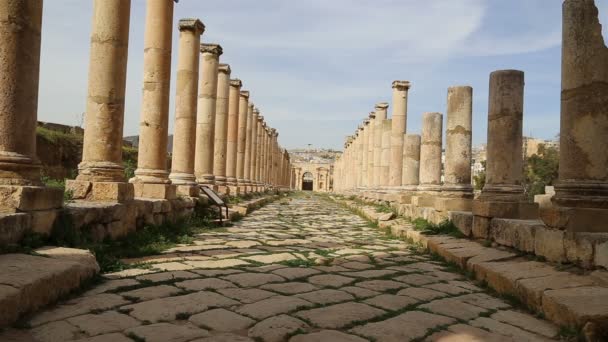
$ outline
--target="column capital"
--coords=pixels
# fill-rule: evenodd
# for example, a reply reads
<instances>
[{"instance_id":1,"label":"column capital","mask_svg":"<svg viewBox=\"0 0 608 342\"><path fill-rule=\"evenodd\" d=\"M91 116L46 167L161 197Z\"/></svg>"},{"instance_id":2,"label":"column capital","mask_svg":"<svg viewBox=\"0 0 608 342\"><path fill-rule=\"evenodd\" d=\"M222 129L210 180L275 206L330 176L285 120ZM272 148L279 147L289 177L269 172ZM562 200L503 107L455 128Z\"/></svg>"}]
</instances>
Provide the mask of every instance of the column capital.
<instances>
[{"instance_id":1,"label":"column capital","mask_svg":"<svg viewBox=\"0 0 608 342\"><path fill-rule=\"evenodd\" d=\"M363 124L367 126L368 124L369 126L370 120L369 119L365 119L363 122Z\"/></svg>"},{"instance_id":2,"label":"column capital","mask_svg":"<svg viewBox=\"0 0 608 342\"><path fill-rule=\"evenodd\" d=\"M197 34L203 34L205 30L205 26L199 19L193 18L184 18L179 20L179 22L178 27L179 31L192 31Z\"/></svg>"},{"instance_id":3,"label":"column capital","mask_svg":"<svg viewBox=\"0 0 608 342\"><path fill-rule=\"evenodd\" d=\"M386 109L389 107L389 104L385 102L380 102L375 105L375 109L377 110L381 110Z\"/></svg>"},{"instance_id":4,"label":"column capital","mask_svg":"<svg viewBox=\"0 0 608 342\"><path fill-rule=\"evenodd\" d=\"M253 102L249 102L248 106L252 111L253 113L257 115L254 110L255 106Z\"/></svg>"},{"instance_id":5,"label":"column capital","mask_svg":"<svg viewBox=\"0 0 608 342\"><path fill-rule=\"evenodd\" d=\"M411 85L409 81L395 80L394 82L393 80L392 87L393 89L402 90L406 91L410 89Z\"/></svg>"},{"instance_id":6,"label":"column capital","mask_svg":"<svg viewBox=\"0 0 608 342\"><path fill-rule=\"evenodd\" d=\"M223 48L218 44L214 44L204 43L200 45L200 52L203 53L209 53L215 55L219 57L223 54Z\"/></svg>"},{"instance_id":7,"label":"column capital","mask_svg":"<svg viewBox=\"0 0 608 342\"><path fill-rule=\"evenodd\" d=\"M258 115L258 120L259 122L263 122L264 118L263 116L259 115L259 111L255 110L254 109L254 113L257 113Z\"/></svg>"},{"instance_id":8,"label":"column capital","mask_svg":"<svg viewBox=\"0 0 608 342\"><path fill-rule=\"evenodd\" d=\"M240 94L241 97L248 99L250 96L250 92L248 91L241 91Z\"/></svg>"},{"instance_id":9,"label":"column capital","mask_svg":"<svg viewBox=\"0 0 608 342\"><path fill-rule=\"evenodd\" d=\"M375 112L370 112L368 116L368 118L372 119L375 118Z\"/></svg>"},{"instance_id":10,"label":"column capital","mask_svg":"<svg viewBox=\"0 0 608 342\"><path fill-rule=\"evenodd\" d=\"M218 68L218 72L229 74L231 73L231 69L229 64L219 64Z\"/></svg>"},{"instance_id":11,"label":"column capital","mask_svg":"<svg viewBox=\"0 0 608 342\"><path fill-rule=\"evenodd\" d=\"M231 79L230 82L230 86L232 87L236 87L241 88L242 86L242 81L239 79Z\"/></svg>"},{"instance_id":12,"label":"column capital","mask_svg":"<svg viewBox=\"0 0 608 342\"><path fill-rule=\"evenodd\" d=\"M263 116L258 115L260 114L260 111L256 106L253 111L254 113L255 114L262 118L263 120Z\"/></svg>"}]
</instances>

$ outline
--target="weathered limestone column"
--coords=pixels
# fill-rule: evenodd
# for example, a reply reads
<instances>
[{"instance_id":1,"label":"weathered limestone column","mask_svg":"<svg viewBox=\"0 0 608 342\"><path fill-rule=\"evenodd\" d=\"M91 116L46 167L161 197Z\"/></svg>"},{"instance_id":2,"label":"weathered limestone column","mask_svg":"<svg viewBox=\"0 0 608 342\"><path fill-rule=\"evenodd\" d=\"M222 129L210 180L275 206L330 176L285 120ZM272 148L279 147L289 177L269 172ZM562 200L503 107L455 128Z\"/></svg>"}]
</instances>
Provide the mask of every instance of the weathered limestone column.
<instances>
[{"instance_id":1,"label":"weathered limestone column","mask_svg":"<svg viewBox=\"0 0 608 342\"><path fill-rule=\"evenodd\" d=\"M249 102L249 111L250 119L247 125L251 125L250 132L248 133L250 136L248 140L250 141L248 148L249 160L246 167L250 169L247 171L249 182L249 190L254 192L257 190L256 188L255 169L257 165L256 160L257 153L256 150L258 134L258 114L255 110L253 103Z\"/></svg>"},{"instance_id":2,"label":"weathered limestone column","mask_svg":"<svg viewBox=\"0 0 608 342\"><path fill-rule=\"evenodd\" d=\"M195 160L195 175L199 184L217 189L214 185L215 179L213 172L216 108L218 85L218 81L219 59L223 52L222 46L215 44L201 44L200 48L201 54L201 72L199 86L197 113Z\"/></svg>"},{"instance_id":3,"label":"weathered limestone column","mask_svg":"<svg viewBox=\"0 0 608 342\"><path fill-rule=\"evenodd\" d=\"M246 136L245 146L244 167L244 184L247 192L252 192L252 182L251 169L252 163L253 137L254 118L253 111L254 105L248 101L247 113Z\"/></svg>"},{"instance_id":4,"label":"weathered limestone column","mask_svg":"<svg viewBox=\"0 0 608 342\"><path fill-rule=\"evenodd\" d=\"M420 155L421 143L421 136L416 134L406 134L404 138L403 165L403 170L402 183L405 190L415 191L419 183Z\"/></svg>"},{"instance_id":5,"label":"weathered limestone column","mask_svg":"<svg viewBox=\"0 0 608 342\"><path fill-rule=\"evenodd\" d=\"M374 187L374 154L375 132L375 112L371 112L369 115L369 120L368 129L369 131L368 136L368 140L367 147L368 145L367 158L368 162L367 171L367 188L369 189Z\"/></svg>"},{"instance_id":6,"label":"weathered limestone column","mask_svg":"<svg viewBox=\"0 0 608 342\"><path fill-rule=\"evenodd\" d=\"M261 116L259 110L254 108L254 114L257 114L256 133L257 138L256 139L256 147L255 145L256 150L255 167L254 167L256 190L258 192L262 191L261 186L261 167L263 138L262 134L263 124L263 116Z\"/></svg>"},{"instance_id":7,"label":"weathered limestone column","mask_svg":"<svg viewBox=\"0 0 608 342\"><path fill-rule=\"evenodd\" d=\"M382 171L381 165L382 143L382 136L383 131L382 126L383 122L387 117L387 113L388 103L378 103L375 108L375 112L374 139L374 149L373 156L374 154L373 163L374 161L373 175L374 187L378 187L382 185Z\"/></svg>"},{"instance_id":8,"label":"weathered limestone column","mask_svg":"<svg viewBox=\"0 0 608 342\"><path fill-rule=\"evenodd\" d=\"M134 195L133 185L126 182L122 157L124 109L130 18L130 1L110 0L112 1L96 0L94 3L89 70L87 105L86 111L82 161L79 165L79 174L75 180L66 180L66 190L71 192L74 199L97 201L109 201L124 202L133 199ZM27 60L20 59L20 63L31 64ZM0 87L6 83L0 82ZM22 131L24 126L20 125Z\"/></svg>"},{"instance_id":9,"label":"weathered limestone column","mask_svg":"<svg viewBox=\"0 0 608 342\"><path fill-rule=\"evenodd\" d=\"M200 38L205 26L197 19L182 19L179 23L180 37L178 69L177 73L175 121L173 141L172 166L172 171L169 177L173 184L177 184L177 193L186 196L197 197L199 192L194 171L197 108Z\"/></svg>"},{"instance_id":10,"label":"weathered limestone column","mask_svg":"<svg viewBox=\"0 0 608 342\"><path fill-rule=\"evenodd\" d=\"M447 111L446 142L444 176L444 183L442 187L441 198L436 201L436 209L442 211L471 211L473 195L473 189L471 182L472 138L472 101L473 89L469 86L457 86L448 88Z\"/></svg>"},{"instance_id":11,"label":"weathered limestone column","mask_svg":"<svg viewBox=\"0 0 608 342\"><path fill-rule=\"evenodd\" d=\"M63 194L61 190L43 187L40 181L40 164L36 152L36 136L40 56L42 13L43 1L30 1L4 0L0 4L0 74L0 211L11 212L47 210L62 207ZM10 227L13 233L38 228L29 226L24 228ZM15 243L22 237L14 235ZM48 225L47 233L52 228Z\"/></svg>"},{"instance_id":12,"label":"weathered limestone column","mask_svg":"<svg viewBox=\"0 0 608 342\"><path fill-rule=\"evenodd\" d=\"M566 0L563 5L562 82L559 176L555 189L556 193L553 199L555 206L547 212L543 211L541 216L547 225L576 232L608 232L608 154L606 150L608 143L608 49L603 38L596 5L593 0Z\"/></svg>"},{"instance_id":13,"label":"weathered limestone column","mask_svg":"<svg viewBox=\"0 0 608 342\"><path fill-rule=\"evenodd\" d=\"M264 121L262 124L262 136L261 150L260 173L260 180L265 191L267 188L266 169L267 171L267 161L268 153L267 155L268 139L268 127Z\"/></svg>"},{"instance_id":14,"label":"weathered limestone column","mask_svg":"<svg viewBox=\"0 0 608 342\"><path fill-rule=\"evenodd\" d=\"M231 195L238 195L237 172L237 153L238 141L239 125L240 93L242 86L242 82L237 79L230 80L229 97L228 126L226 148L226 171L227 183L229 187L229 191Z\"/></svg>"},{"instance_id":15,"label":"weathered limestone column","mask_svg":"<svg viewBox=\"0 0 608 342\"><path fill-rule=\"evenodd\" d=\"M508 218L530 219L538 217L538 207L532 203L526 203L522 181L523 176L522 133L524 88L524 72L515 70L502 70L493 72L490 76L488 126L488 133L486 173L486 183L479 198L473 202L473 213L474 217L472 233L475 237L487 238L490 221L493 217Z\"/></svg>"},{"instance_id":16,"label":"weathered limestone column","mask_svg":"<svg viewBox=\"0 0 608 342\"><path fill-rule=\"evenodd\" d=\"M382 145L381 156L381 167L380 182L380 186L385 187L389 186L390 176L391 149L391 139L392 123L392 119L387 119L382 122L382 137L381 141Z\"/></svg>"},{"instance_id":17,"label":"weathered limestone column","mask_svg":"<svg viewBox=\"0 0 608 342\"><path fill-rule=\"evenodd\" d=\"M404 136L406 131L407 117L407 105L408 93L410 86L410 82L406 81L394 81L392 85L393 90L392 99L392 127L390 139L390 161L389 182L387 185L396 187L402 185L402 180Z\"/></svg>"},{"instance_id":18,"label":"weathered limestone column","mask_svg":"<svg viewBox=\"0 0 608 342\"><path fill-rule=\"evenodd\" d=\"M419 185L417 189L417 194L412 199L412 204L421 207L433 207L436 197L441 189L442 153L442 133L443 115L440 113L424 113L423 116L420 154L420 160Z\"/></svg>"},{"instance_id":19,"label":"weathered limestone column","mask_svg":"<svg viewBox=\"0 0 608 342\"><path fill-rule=\"evenodd\" d=\"M148 0L146 8L146 24L144 46L144 77L143 96L138 153L138 167L135 172L135 177L130 180L134 187L136 197L168 199L176 198L176 189L168 178L167 163L168 123L171 69L173 18L174 0Z\"/></svg>"},{"instance_id":20,"label":"weathered limestone column","mask_svg":"<svg viewBox=\"0 0 608 342\"><path fill-rule=\"evenodd\" d=\"M370 120L366 118L363 123L362 142L362 148L361 155L362 159L361 166L361 187L366 188L368 185L368 168L369 164L368 153L369 147L368 143L369 143Z\"/></svg>"},{"instance_id":21,"label":"weathered limestone column","mask_svg":"<svg viewBox=\"0 0 608 342\"><path fill-rule=\"evenodd\" d=\"M248 162L247 156L247 138L251 136L248 133L248 128L250 128L249 113L249 97L250 95L248 91L241 91L239 103L238 137L237 144L237 180L239 187L240 193L248 193L247 183L248 177L245 172L246 166Z\"/></svg>"},{"instance_id":22,"label":"weathered limestone column","mask_svg":"<svg viewBox=\"0 0 608 342\"><path fill-rule=\"evenodd\" d=\"M215 179L215 183L218 187L218 191L225 194L229 194L229 189L227 185L226 168L227 170L227 145L228 123L229 98L230 84L230 78L231 70L229 65L225 64L220 64L218 70L218 85L216 107L215 134L214 143L214 163L213 167Z\"/></svg>"}]
</instances>

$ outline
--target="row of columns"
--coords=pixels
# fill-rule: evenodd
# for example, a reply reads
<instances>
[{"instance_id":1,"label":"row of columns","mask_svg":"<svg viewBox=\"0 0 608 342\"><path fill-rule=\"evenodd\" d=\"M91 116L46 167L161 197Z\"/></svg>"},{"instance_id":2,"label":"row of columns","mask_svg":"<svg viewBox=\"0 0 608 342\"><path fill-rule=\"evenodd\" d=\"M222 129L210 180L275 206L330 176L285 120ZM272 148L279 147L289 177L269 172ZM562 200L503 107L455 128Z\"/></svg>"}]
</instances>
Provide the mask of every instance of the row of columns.
<instances>
[{"instance_id":1,"label":"row of columns","mask_svg":"<svg viewBox=\"0 0 608 342\"><path fill-rule=\"evenodd\" d=\"M122 202L137 197L170 199L179 194L197 196L199 185L209 186L228 194L289 186L290 161L288 153L278 145L276 130L269 128L249 98L249 92L242 90L242 81L231 78L230 65L218 63L223 49L218 44L200 44L205 27L199 19L183 19L179 21L179 49L175 106L175 126L171 170L167 170L168 158L167 149L171 68L174 0L147 0L145 33L143 99L141 112L138 163L134 178L126 181L122 159L124 112L131 0L94 0L83 154L76 180L67 181L66 186L75 199ZM0 14L11 20L0 20L0 39L4 43L0 53L0 71L4 78L0 85L0 195L0 206L5 210L20 210L19 206L9 200L17 193L39 194L44 193L50 204L35 206L34 210L60 206L62 195L42 186L40 180L40 164L36 155L37 98L39 75L42 9L43 1L5 0L0 5Z\"/></svg>"},{"instance_id":2,"label":"row of columns","mask_svg":"<svg viewBox=\"0 0 608 342\"><path fill-rule=\"evenodd\" d=\"M433 206L440 210L473 210L473 234L477 237L486 237L490 220L494 217L528 219L541 217L548 226L571 231L608 232L608 155L605 150L608 143L608 50L604 42L598 17L598 10L593 0L567 0L563 2L562 82L559 177L555 185L556 193L551 207L540 210L537 205L527 201L523 186L522 132L524 101L524 72L516 70L502 70L491 73L489 83L486 182L478 198L472 201L471 172L472 89L466 85L448 88L445 160L442 166L443 115L439 113L423 113L422 136L406 134L403 119L404 107L407 103L407 94L397 94L399 82L393 83L393 121L386 119L385 104L378 104L375 111L352 136L347 137L343 155L336 162L336 190L341 191L369 190L384 191L397 190L403 192L416 190L411 203L423 206ZM391 154L382 153L384 135L388 126L391 122ZM389 166L388 180L385 173L387 161ZM397 177L401 172L402 178L397 183Z\"/></svg>"}]
</instances>

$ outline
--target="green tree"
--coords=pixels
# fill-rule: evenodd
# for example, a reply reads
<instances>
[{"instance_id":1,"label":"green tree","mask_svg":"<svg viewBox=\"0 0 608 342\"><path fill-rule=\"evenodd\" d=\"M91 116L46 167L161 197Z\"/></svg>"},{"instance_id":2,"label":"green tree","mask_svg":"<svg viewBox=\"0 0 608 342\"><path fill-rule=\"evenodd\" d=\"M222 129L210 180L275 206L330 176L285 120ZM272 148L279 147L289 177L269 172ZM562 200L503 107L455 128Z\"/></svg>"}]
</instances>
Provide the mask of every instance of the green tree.
<instances>
[{"instance_id":1,"label":"green tree","mask_svg":"<svg viewBox=\"0 0 608 342\"><path fill-rule=\"evenodd\" d=\"M482 161L481 163L483 168L483 171L482 171L477 175L473 177L475 190L482 190L485 184L486 180L486 170L485 172L486 166L486 161Z\"/></svg>"},{"instance_id":2,"label":"green tree","mask_svg":"<svg viewBox=\"0 0 608 342\"><path fill-rule=\"evenodd\" d=\"M540 144L537 153L528 158L525 163L524 178L524 188L528 197L533 200L534 195L546 193L544 192L545 186L552 185L558 176L559 157L559 153L557 149L553 147L547 147L543 144Z\"/></svg>"}]
</instances>

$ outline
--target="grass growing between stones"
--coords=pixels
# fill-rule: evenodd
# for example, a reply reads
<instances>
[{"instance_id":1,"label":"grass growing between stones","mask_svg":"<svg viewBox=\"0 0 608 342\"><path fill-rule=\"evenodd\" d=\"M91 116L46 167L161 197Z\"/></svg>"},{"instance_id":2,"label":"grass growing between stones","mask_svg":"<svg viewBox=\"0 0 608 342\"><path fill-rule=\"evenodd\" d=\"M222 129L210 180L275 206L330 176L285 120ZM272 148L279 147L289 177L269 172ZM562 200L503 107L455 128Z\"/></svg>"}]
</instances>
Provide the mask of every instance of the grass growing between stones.
<instances>
[{"instance_id":1,"label":"grass growing between stones","mask_svg":"<svg viewBox=\"0 0 608 342\"><path fill-rule=\"evenodd\" d=\"M168 249L174 247L178 244L187 244L192 243L195 235L208 231L216 226L211 219L213 214L209 209L198 209L191 218L179 220L174 223L166 223L159 225L149 225L137 231L132 232L119 240L113 240L107 239L101 242L95 242L89 229L77 230L67 216L60 216L53 228L52 236L49 242L54 245L68 247L88 249L94 254L103 273L120 271L125 269L147 267L147 265L137 264L126 264L120 259L129 258L135 258L159 254Z\"/></svg>"},{"instance_id":2,"label":"grass growing between stones","mask_svg":"<svg viewBox=\"0 0 608 342\"><path fill-rule=\"evenodd\" d=\"M457 238L463 238L465 237L455 225L450 221L446 220L438 224L434 224L427 221L421 218L418 218L411 221L413 225L414 230L419 231L426 235L448 235Z\"/></svg>"}]
</instances>

